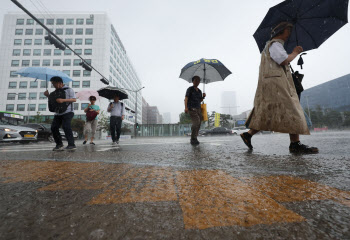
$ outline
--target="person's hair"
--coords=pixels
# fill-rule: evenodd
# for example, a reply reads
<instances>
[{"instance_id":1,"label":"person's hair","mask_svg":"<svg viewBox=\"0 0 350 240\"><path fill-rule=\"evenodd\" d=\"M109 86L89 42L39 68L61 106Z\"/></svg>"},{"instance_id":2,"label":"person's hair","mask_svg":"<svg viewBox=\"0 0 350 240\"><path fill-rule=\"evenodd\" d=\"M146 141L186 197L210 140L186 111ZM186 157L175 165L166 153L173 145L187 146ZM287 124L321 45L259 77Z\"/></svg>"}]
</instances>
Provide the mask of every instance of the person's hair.
<instances>
[{"instance_id":1,"label":"person's hair","mask_svg":"<svg viewBox=\"0 0 350 240\"><path fill-rule=\"evenodd\" d=\"M193 83L196 79L200 80L200 77L198 76L194 76L192 77L192 81Z\"/></svg>"},{"instance_id":2,"label":"person's hair","mask_svg":"<svg viewBox=\"0 0 350 240\"><path fill-rule=\"evenodd\" d=\"M61 77L56 76L54 77L53 77L49 80L52 82L58 82L59 84L59 82L63 83L63 81Z\"/></svg>"},{"instance_id":3,"label":"person's hair","mask_svg":"<svg viewBox=\"0 0 350 240\"><path fill-rule=\"evenodd\" d=\"M90 101L95 100L96 102L96 97L94 96L90 96L89 99Z\"/></svg>"},{"instance_id":4,"label":"person's hair","mask_svg":"<svg viewBox=\"0 0 350 240\"><path fill-rule=\"evenodd\" d=\"M279 23L276 27L272 29L271 34L271 39L281 35L283 34L285 29L289 28L293 28L293 24L292 24L288 22L283 22Z\"/></svg>"}]
</instances>

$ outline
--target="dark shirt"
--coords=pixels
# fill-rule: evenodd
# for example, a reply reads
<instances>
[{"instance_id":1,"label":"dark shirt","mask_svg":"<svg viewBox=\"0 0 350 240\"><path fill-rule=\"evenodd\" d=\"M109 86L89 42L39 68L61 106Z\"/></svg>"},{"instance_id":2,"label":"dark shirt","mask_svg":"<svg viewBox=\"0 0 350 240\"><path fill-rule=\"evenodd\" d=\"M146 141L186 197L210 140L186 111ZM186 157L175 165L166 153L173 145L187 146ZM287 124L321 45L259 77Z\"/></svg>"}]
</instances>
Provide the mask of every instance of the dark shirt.
<instances>
[{"instance_id":1,"label":"dark shirt","mask_svg":"<svg viewBox=\"0 0 350 240\"><path fill-rule=\"evenodd\" d=\"M201 103L203 99L202 93L200 89L198 87L198 91L192 86L193 87L189 87L186 92L186 97L188 97L188 101L187 106L188 109L195 108L201 108Z\"/></svg>"}]
</instances>

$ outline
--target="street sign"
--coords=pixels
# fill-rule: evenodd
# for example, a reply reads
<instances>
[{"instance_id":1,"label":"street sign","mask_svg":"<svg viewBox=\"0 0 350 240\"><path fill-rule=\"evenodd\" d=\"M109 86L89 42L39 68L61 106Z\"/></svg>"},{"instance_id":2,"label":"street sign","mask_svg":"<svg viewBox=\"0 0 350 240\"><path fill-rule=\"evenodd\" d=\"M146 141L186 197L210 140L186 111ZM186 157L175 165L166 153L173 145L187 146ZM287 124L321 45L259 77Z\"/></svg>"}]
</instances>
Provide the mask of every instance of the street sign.
<instances>
[{"instance_id":1,"label":"street sign","mask_svg":"<svg viewBox=\"0 0 350 240\"><path fill-rule=\"evenodd\" d=\"M238 123L236 124L240 125L244 125L245 124L245 120L240 120L236 122Z\"/></svg>"}]
</instances>

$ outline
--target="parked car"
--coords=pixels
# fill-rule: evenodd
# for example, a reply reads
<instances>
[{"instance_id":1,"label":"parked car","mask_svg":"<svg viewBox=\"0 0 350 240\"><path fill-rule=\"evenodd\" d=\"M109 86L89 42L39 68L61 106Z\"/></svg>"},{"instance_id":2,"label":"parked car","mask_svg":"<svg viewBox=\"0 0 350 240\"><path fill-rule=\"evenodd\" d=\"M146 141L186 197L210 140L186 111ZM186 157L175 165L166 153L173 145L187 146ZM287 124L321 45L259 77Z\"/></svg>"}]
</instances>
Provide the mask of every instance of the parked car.
<instances>
[{"instance_id":1,"label":"parked car","mask_svg":"<svg viewBox=\"0 0 350 240\"><path fill-rule=\"evenodd\" d=\"M221 135L232 135L232 131L223 127L219 127L203 132L203 136Z\"/></svg>"},{"instance_id":2,"label":"parked car","mask_svg":"<svg viewBox=\"0 0 350 240\"><path fill-rule=\"evenodd\" d=\"M51 130L51 126L50 124L42 123L28 123L20 126L32 128L38 131L38 140L47 140L51 142L55 142L54 141Z\"/></svg>"},{"instance_id":3,"label":"parked car","mask_svg":"<svg viewBox=\"0 0 350 240\"><path fill-rule=\"evenodd\" d=\"M239 135L245 132L249 131L250 130L243 126L239 127L236 127L232 129L232 134L235 135Z\"/></svg>"},{"instance_id":4,"label":"parked car","mask_svg":"<svg viewBox=\"0 0 350 240\"><path fill-rule=\"evenodd\" d=\"M207 130L199 130L198 136L204 136L206 131L209 131ZM189 132L184 135L188 136L191 136L192 132Z\"/></svg>"},{"instance_id":5,"label":"parked car","mask_svg":"<svg viewBox=\"0 0 350 240\"><path fill-rule=\"evenodd\" d=\"M61 127L59 130L62 137L62 139L66 139L64 131ZM74 139L77 139L79 136L79 134L75 131L73 131L73 135Z\"/></svg>"},{"instance_id":6,"label":"parked car","mask_svg":"<svg viewBox=\"0 0 350 240\"><path fill-rule=\"evenodd\" d=\"M0 123L0 142L14 142L27 143L35 141L37 141L38 131L31 128L19 126L12 125L6 122L2 121Z\"/></svg>"}]
</instances>

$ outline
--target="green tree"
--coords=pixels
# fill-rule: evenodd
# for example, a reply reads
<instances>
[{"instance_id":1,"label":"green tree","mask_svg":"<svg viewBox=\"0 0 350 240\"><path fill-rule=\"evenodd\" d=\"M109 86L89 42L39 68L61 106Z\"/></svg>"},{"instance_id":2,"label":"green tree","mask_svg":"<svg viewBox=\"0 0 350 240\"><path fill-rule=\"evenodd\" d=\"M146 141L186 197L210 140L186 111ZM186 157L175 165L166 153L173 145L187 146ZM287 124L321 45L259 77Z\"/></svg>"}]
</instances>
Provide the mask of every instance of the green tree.
<instances>
[{"instance_id":1,"label":"green tree","mask_svg":"<svg viewBox=\"0 0 350 240\"><path fill-rule=\"evenodd\" d=\"M99 121L98 122L99 128L102 132L107 133L109 134L110 132L110 119L108 115L107 115L105 111L101 111L100 115L99 113L99 119L98 117Z\"/></svg>"},{"instance_id":2,"label":"green tree","mask_svg":"<svg viewBox=\"0 0 350 240\"><path fill-rule=\"evenodd\" d=\"M180 114L179 117L180 121L179 124L189 124L191 123L191 119L189 114L187 114L184 112Z\"/></svg>"},{"instance_id":3,"label":"green tree","mask_svg":"<svg viewBox=\"0 0 350 240\"><path fill-rule=\"evenodd\" d=\"M232 123L230 123L231 117L229 114L220 114L220 123L221 127L229 128L230 129L232 127Z\"/></svg>"},{"instance_id":4,"label":"green tree","mask_svg":"<svg viewBox=\"0 0 350 240\"><path fill-rule=\"evenodd\" d=\"M37 123L41 123L42 119L42 114L38 111L36 116L34 116L34 121Z\"/></svg>"},{"instance_id":5,"label":"green tree","mask_svg":"<svg viewBox=\"0 0 350 240\"><path fill-rule=\"evenodd\" d=\"M85 121L80 119L72 119L71 124L72 130L78 132L80 138L81 137L83 136L83 132L85 123Z\"/></svg>"},{"instance_id":6,"label":"green tree","mask_svg":"<svg viewBox=\"0 0 350 240\"><path fill-rule=\"evenodd\" d=\"M350 125L350 111L346 111L345 113L344 111L344 116L345 120L343 124L343 126L349 127Z\"/></svg>"}]
</instances>

